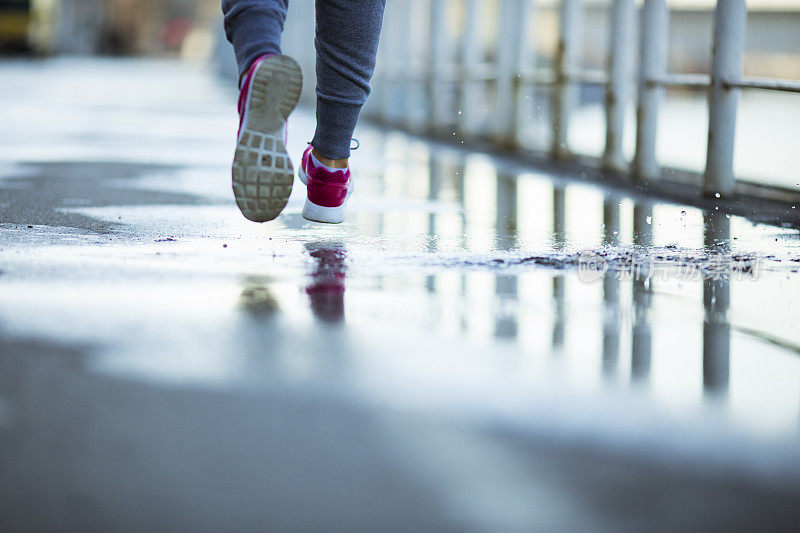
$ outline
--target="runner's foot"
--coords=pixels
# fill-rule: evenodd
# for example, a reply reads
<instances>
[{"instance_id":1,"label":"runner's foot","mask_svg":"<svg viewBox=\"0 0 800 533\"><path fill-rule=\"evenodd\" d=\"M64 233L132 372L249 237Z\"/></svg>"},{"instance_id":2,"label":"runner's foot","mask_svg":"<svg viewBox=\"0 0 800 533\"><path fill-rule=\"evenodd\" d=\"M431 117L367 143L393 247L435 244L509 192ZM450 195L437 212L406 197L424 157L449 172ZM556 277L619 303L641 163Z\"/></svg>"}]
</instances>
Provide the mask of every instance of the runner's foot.
<instances>
[{"instance_id":1,"label":"runner's foot","mask_svg":"<svg viewBox=\"0 0 800 533\"><path fill-rule=\"evenodd\" d=\"M312 147L308 146L302 157L301 166L298 172L299 179L307 186L307 197L302 214L308 220L327 223L341 223L345 221L346 215L346 202L352 194L354 188L350 168L339 169L335 171L315 162L312 153Z\"/></svg>"},{"instance_id":2,"label":"runner's foot","mask_svg":"<svg viewBox=\"0 0 800 533\"><path fill-rule=\"evenodd\" d=\"M255 222L264 222L275 219L286 206L291 193L294 176L292 164L286 150L286 120L297 104L302 89L302 72L295 60L287 56L268 54L256 60L245 75L241 87L239 101L240 124L236 150L232 167L232 177L233 189L237 204L245 218Z\"/></svg>"}]
</instances>

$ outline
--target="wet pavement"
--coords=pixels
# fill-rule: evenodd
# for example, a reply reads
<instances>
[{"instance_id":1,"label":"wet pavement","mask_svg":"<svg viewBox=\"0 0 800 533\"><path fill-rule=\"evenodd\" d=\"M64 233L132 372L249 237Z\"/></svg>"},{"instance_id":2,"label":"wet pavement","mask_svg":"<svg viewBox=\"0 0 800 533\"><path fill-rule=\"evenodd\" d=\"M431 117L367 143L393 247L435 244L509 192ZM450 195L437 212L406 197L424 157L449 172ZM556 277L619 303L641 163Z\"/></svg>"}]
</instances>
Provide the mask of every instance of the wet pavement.
<instances>
[{"instance_id":1,"label":"wet pavement","mask_svg":"<svg viewBox=\"0 0 800 533\"><path fill-rule=\"evenodd\" d=\"M800 517L800 245L797 230L757 224L736 216L612 193L592 185L362 125L353 164L358 186L345 225L310 224L300 216L304 190L299 182L283 216L262 226L243 220L231 198L229 168L236 125L234 91L202 67L169 61L60 60L0 63L0 278L0 526L3 530L115 528L337 530L619 530L708 528L793 529ZM299 109L290 122L290 153L297 158L313 131L313 112Z\"/></svg>"}]
</instances>

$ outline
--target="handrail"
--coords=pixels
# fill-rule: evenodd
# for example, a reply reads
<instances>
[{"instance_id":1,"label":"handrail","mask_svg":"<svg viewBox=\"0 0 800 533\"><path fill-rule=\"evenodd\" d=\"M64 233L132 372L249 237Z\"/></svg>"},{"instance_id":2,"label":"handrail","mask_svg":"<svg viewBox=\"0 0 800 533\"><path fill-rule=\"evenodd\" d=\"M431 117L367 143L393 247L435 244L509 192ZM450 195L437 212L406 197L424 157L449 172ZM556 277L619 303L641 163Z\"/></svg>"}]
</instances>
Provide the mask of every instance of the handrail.
<instances>
[{"instance_id":1,"label":"handrail","mask_svg":"<svg viewBox=\"0 0 800 533\"><path fill-rule=\"evenodd\" d=\"M737 80L724 80L722 84L728 88L745 88L800 93L800 80L791 80L771 78L764 78L747 77Z\"/></svg>"},{"instance_id":2,"label":"handrail","mask_svg":"<svg viewBox=\"0 0 800 533\"><path fill-rule=\"evenodd\" d=\"M711 84L711 77L705 74L671 74L657 78L653 78L645 80L648 85L657 86L682 88L691 89L707 89Z\"/></svg>"},{"instance_id":3,"label":"handrail","mask_svg":"<svg viewBox=\"0 0 800 533\"><path fill-rule=\"evenodd\" d=\"M800 93L800 80L748 77L742 75L747 12L744 0L718 0L714 12L713 51L709 74L667 73L669 9L665 0L644 0L638 8L635 0L611 0L609 23L609 59L605 69L586 69L582 64L583 0L561 0L558 46L551 69L538 67L534 52L523 37L536 18L535 0L498 0L497 55L486 60L480 39L464 37L480 35L487 4L478 0L431 0L410 5L430 5L427 66L412 69L407 46L416 46L408 36L408 27L397 27L383 38L392 53L374 81L375 92L381 94L376 111L380 119L397 124L412 115L410 99L396 91L411 90L411 83L423 85L428 112L425 116L429 133L457 131L459 139L491 139L498 147L524 150L519 144L524 105L529 106L530 95L523 94L523 87L548 87L550 94L551 157L564 160L573 158L569 145L570 117L576 106L579 86L590 85L605 87L606 144L601 166L641 181L659 180L662 174L656 155L659 113L666 87L707 92L709 105L709 139L703 190L710 198L736 194L733 170L733 153L739 93L744 89ZM635 157L630 162L623 156L622 141L628 126L624 111L635 103L637 108ZM441 30L451 18L450 8L454 2L461 2L461 38L455 42ZM482 86L492 86L491 125L477 124L482 113L474 98L482 97ZM633 22L638 14L638 65L633 65L637 36ZM453 131L454 118L447 109L461 109ZM403 4L404 17L410 17L408 4ZM455 96L457 103L447 102ZM401 105L404 109L389 109Z\"/></svg>"}]
</instances>

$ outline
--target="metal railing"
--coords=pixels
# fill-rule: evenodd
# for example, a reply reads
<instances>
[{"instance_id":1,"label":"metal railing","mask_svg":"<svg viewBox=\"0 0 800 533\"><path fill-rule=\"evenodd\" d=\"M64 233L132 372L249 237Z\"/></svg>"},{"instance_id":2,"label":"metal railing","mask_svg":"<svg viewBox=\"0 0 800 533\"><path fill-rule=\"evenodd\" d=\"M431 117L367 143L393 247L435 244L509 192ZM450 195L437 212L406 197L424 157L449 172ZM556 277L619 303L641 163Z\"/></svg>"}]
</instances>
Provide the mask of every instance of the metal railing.
<instances>
[{"instance_id":1,"label":"metal railing","mask_svg":"<svg viewBox=\"0 0 800 533\"><path fill-rule=\"evenodd\" d=\"M569 160L573 155L568 142L570 119L577 105L577 91L580 85L596 85L605 87L605 148L600 164L604 170L631 176L639 183L655 182L664 177L656 155L659 114L666 86L707 91L709 115L706 161L701 190L706 197L732 197L738 193L733 171L734 141L739 94L742 89L800 92L800 81L742 77L747 12L744 0L718 0L714 14L713 49L709 75L674 74L667 71L669 9L665 0L644 0L639 9L633 0L610 0L608 56L605 70L590 70L582 67L583 1L563 0L559 7L559 36L552 69L536 69L535 53L525 35L538 8L535 0L496 0L498 28L494 57L488 62L482 59L479 40L481 0L429 0L425 2L408 1L389 3L380 68L373 81L374 93L368 113L375 119L402 128L419 130L419 125L411 125L409 97L391 101L387 95L402 85L421 84L425 87L426 131L435 134L455 129L461 138L488 140L500 148L524 151L519 136L524 87L550 86L550 156L557 160ZM478 131L473 117L463 116L458 121L444 120L448 97L457 99L457 109L466 116L481 106L475 106L476 92L489 84L493 89L491 100L483 103L492 107L490 126ZM429 8L426 62L424 66L411 65L411 21L416 9ZM624 157L625 112L636 103L635 155L630 162ZM456 53L446 48L455 45L443 29L455 1L464 12ZM638 69L636 62L637 10L639 15L638 34ZM753 184L746 184L748 194L753 195ZM764 192L764 196L774 199L779 195ZM762 189L778 189L767 186L755 186Z\"/></svg>"}]
</instances>

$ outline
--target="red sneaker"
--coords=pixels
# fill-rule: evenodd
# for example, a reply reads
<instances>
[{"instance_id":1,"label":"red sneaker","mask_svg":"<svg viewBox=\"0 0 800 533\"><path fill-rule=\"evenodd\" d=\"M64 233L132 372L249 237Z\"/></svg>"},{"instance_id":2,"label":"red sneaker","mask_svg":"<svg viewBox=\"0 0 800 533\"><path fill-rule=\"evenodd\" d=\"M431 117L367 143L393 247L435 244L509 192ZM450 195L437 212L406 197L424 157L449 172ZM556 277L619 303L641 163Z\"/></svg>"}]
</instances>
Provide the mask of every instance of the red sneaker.
<instances>
[{"instance_id":1,"label":"red sneaker","mask_svg":"<svg viewBox=\"0 0 800 533\"><path fill-rule=\"evenodd\" d=\"M315 167L311 155L312 148L310 145L304 153L298 175L300 179L307 187L307 197L302 214L308 220L327 223L341 223L345 221L346 215L346 202L352 194L354 188L349 166L345 169L333 172L322 166Z\"/></svg>"},{"instance_id":2,"label":"red sneaker","mask_svg":"<svg viewBox=\"0 0 800 533\"><path fill-rule=\"evenodd\" d=\"M249 69L242 83L238 106L240 122L237 144L232 169L233 190L238 207L247 219L257 222L265 222L276 218L283 210L291 193L293 180L293 167L286 150L286 120L298 103L302 87L302 72L296 61L288 56L267 54L257 59Z\"/></svg>"}]
</instances>

